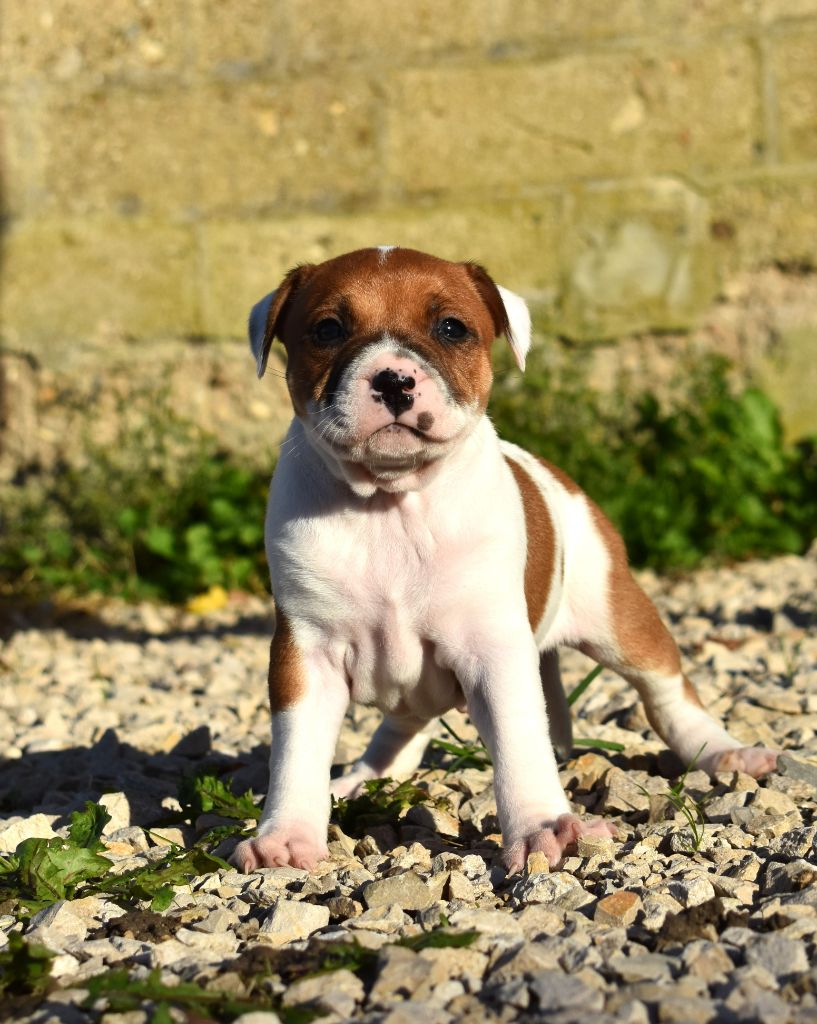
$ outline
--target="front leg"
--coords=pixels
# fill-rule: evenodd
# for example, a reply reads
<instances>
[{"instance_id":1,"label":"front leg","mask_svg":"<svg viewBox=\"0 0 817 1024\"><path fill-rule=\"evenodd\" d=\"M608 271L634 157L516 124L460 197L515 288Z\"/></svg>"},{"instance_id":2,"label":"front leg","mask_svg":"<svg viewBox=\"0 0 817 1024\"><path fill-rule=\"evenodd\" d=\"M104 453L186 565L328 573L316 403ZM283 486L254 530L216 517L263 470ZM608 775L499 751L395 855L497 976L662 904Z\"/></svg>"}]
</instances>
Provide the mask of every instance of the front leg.
<instances>
[{"instance_id":1,"label":"front leg","mask_svg":"<svg viewBox=\"0 0 817 1024\"><path fill-rule=\"evenodd\" d=\"M349 700L348 688L342 675L330 662L325 650L299 640L286 615L279 609L270 656L269 684L272 721L269 787L256 837L240 843L233 856L234 863L245 873L261 868L288 865L308 869L327 856L326 838L330 811L329 774L338 735Z\"/></svg>"},{"instance_id":2,"label":"front leg","mask_svg":"<svg viewBox=\"0 0 817 1024\"><path fill-rule=\"evenodd\" d=\"M503 835L504 859L509 871L522 870L531 851L544 852L552 868L562 860L566 849L582 834L614 835L616 829L606 821L583 821L573 814L561 784L549 733L547 713L539 673L539 657L531 631L494 621L468 639L470 651L455 657L453 666L466 698L469 714L490 751L494 766L494 784L498 813Z\"/></svg>"}]
</instances>

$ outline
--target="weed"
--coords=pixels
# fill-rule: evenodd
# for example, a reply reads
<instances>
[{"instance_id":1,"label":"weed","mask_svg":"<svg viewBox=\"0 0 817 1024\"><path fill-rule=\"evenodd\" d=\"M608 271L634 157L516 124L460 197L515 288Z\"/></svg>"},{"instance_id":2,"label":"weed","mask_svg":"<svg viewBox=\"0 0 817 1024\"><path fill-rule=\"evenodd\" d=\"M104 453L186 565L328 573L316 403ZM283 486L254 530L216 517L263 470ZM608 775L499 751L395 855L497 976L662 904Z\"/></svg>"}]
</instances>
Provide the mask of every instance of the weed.
<instances>
[{"instance_id":1,"label":"weed","mask_svg":"<svg viewBox=\"0 0 817 1024\"><path fill-rule=\"evenodd\" d=\"M228 784L209 771L204 770L193 776L183 779L179 785L178 797L181 808L180 819L194 823L198 816L205 813L212 813L222 817L240 820L260 818L261 808L254 800L250 790L239 796L234 794Z\"/></svg>"},{"instance_id":2,"label":"weed","mask_svg":"<svg viewBox=\"0 0 817 1024\"><path fill-rule=\"evenodd\" d=\"M694 768L704 749L705 743L699 750L682 774L673 785L669 786L663 795L676 812L680 813L685 820L689 831L689 836L684 844L690 852L698 852L701 847L705 833L705 824L704 809L708 796L699 801L686 791L686 781L689 774ZM644 787L639 785L641 792L648 797L652 795Z\"/></svg>"},{"instance_id":3,"label":"weed","mask_svg":"<svg viewBox=\"0 0 817 1024\"><path fill-rule=\"evenodd\" d=\"M0 519L0 580L18 592L112 593L132 599L152 597L178 601L216 586L264 591L267 575L263 549L263 525L269 474L246 467L219 450L215 440L178 417L166 402L160 402L137 416L123 416L117 436L104 446L90 436L85 441L85 464L63 462L48 473L30 472L8 492Z\"/></svg>"},{"instance_id":4,"label":"weed","mask_svg":"<svg viewBox=\"0 0 817 1024\"><path fill-rule=\"evenodd\" d=\"M45 947L34 943L28 944L17 932L9 932L7 946L0 953L0 995L34 995L43 993L49 988L51 962L56 954Z\"/></svg>"},{"instance_id":5,"label":"weed","mask_svg":"<svg viewBox=\"0 0 817 1024\"><path fill-rule=\"evenodd\" d=\"M448 809L448 801L443 798L430 798L428 791L409 780L399 783L386 778L364 782L364 793L357 798L333 800L332 820L340 826L345 833L352 836L362 836L372 826L395 825L408 807L423 804Z\"/></svg>"},{"instance_id":6,"label":"weed","mask_svg":"<svg viewBox=\"0 0 817 1024\"><path fill-rule=\"evenodd\" d=\"M464 768L474 768L481 771L490 767L492 763L490 756L481 738L471 741L462 739L442 717L439 722L454 741L453 743L445 740L435 738L431 740L429 746L452 756L453 760L445 764L446 771L452 772Z\"/></svg>"}]
</instances>

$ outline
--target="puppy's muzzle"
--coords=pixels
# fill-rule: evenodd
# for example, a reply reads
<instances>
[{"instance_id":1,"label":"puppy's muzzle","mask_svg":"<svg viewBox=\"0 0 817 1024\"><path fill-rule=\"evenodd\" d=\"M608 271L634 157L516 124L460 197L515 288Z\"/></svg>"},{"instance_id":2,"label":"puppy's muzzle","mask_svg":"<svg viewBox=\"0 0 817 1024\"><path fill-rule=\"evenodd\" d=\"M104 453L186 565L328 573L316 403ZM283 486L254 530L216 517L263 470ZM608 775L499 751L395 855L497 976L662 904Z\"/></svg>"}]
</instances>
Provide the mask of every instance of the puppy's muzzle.
<instances>
[{"instance_id":1,"label":"puppy's muzzle","mask_svg":"<svg viewBox=\"0 0 817 1024\"><path fill-rule=\"evenodd\" d=\"M382 402L396 419L404 412L412 408L414 401L414 395L410 393L415 387L415 377L408 375L402 375L391 369L385 369L378 372L371 381L372 397L375 402Z\"/></svg>"}]
</instances>

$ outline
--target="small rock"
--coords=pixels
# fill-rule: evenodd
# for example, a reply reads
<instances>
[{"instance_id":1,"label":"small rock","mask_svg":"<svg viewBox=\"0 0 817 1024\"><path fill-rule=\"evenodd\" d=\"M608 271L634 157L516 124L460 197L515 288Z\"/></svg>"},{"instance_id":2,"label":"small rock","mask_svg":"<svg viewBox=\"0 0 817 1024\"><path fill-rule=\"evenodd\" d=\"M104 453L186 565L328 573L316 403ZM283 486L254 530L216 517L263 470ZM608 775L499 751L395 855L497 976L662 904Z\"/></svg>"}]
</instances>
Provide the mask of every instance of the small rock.
<instances>
[{"instance_id":1,"label":"small rock","mask_svg":"<svg viewBox=\"0 0 817 1024\"><path fill-rule=\"evenodd\" d=\"M32 943L39 943L58 953L67 952L83 943L88 931L87 923L72 910L69 901L61 900L34 915L31 919L26 935L27 940Z\"/></svg>"},{"instance_id":2,"label":"small rock","mask_svg":"<svg viewBox=\"0 0 817 1024\"><path fill-rule=\"evenodd\" d=\"M271 1011L252 1011L235 1018L233 1024L281 1024L280 1017L275 1013Z\"/></svg>"},{"instance_id":3,"label":"small rock","mask_svg":"<svg viewBox=\"0 0 817 1024\"><path fill-rule=\"evenodd\" d=\"M460 820L443 808L422 804L417 804L409 809L404 819L406 823L428 829L442 835L459 837Z\"/></svg>"},{"instance_id":4,"label":"small rock","mask_svg":"<svg viewBox=\"0 0 817 1024\"><path fill-rule=\"evenodd\" d=\"M755 794L750 806L753 810L758 808L768 812L784 815L792 813L799 813L796 805L792 799L784 793L766 788L759 788Z\"/></svg>"},{"instance_id":5,"label":"small rock","mask_svg":"<svg viewBox=\"0 0 817 1024\"><path fill-rule=\"evenodd\" d=\"M680 903L682 907L694 907L706 902L716 896L712 883L705 877L699 875L688 878L671 880L668 885L669 894Z\"/></svg>"},{"instance_id":6,"label":"small rock","mask_svg":"<svg viewBox=\"0 0 817 1024\"><path fill-rule=\"evenodd\" d=\"M357 930L366 930L372 932L391 934L399 931L405 926L406 919L403 911L396 903L384 906L378 906L365 911L356 917L347 919L345 925L350 928Z\"/></svg>"},{"instance_id":7,"label":"small rock","mask_svg":"<svg viewBox=\"0 0 817 1024\"><path fill-rule=\"evenodd\" d=\"M11 822L0 821L0 852L14 852L19 844L28 838L53 838L56 834L51 826L57 816L38 813L26 818Z\"/></svg>"},{"instance_id":8,"label":"small rock","mask_svg":"<svg viewBox=\"0 0 817 1024\"><path fill-rule=\"evenodd\" d=\"M549 863L546 855L540 851L534 851L528 855L526 862L525 874L529 876L537 874L549 873L550 869Z\"/></svg>"},{"instance_id":9,"label":"small rock","mask_svg":"<svg viewBox=\"0 0 817 1024\"><path fill-rule=\"evenodd\" d=\"M357 1004L363 1001L365 994L364 986L361 980L349 970L341 969L330 973L302 979L292 983L284 993L282 1000L284 1007L307 1006L325 1014L333 1013L341 1017L348 1017L353 1013Z\"/></svg>"},{"instance_id":10,"label":"small rock","mask_svg":"<svg viewBox=\"0 0 817 1024\"><path fill-rule=\"evenodd\" d=\"M610 968L618 974L625 984L644 981L662 981L671 979L671 973L668 959L660 954L642 953L628 956L620 954L612 958L609 962Z\"/></svg>"},{"instance_id":11,"label":"small rock","mask_svg":"<svg viewBox=\"0 0 817 1024\"><path fill-rule=\"evenodd\" d=\"M585 891L579 881L572 875L565 872L554 872L550 874L535 874L521 880L514 885L511 896L521 904L535 903L551 905L563 910L573 910L593 901L592 895Z\"/></svg>"},{"instance_id":12,"label":"small rock","mask_svg":"<svg viewBox=\"0 0 817 1024\"><path fill-rule=\"evenodd\" d=\"M381 952L378 960L376 977L368 998L368 1005L372 1007L384 1006L396 999L410 999L425 979L428 969L427 964L412 950L399 946L387 946Z\"/></svg>"},{"instance_id":13,"label":"small rock","mask_svg":"<svg viewBox=\"0 0 817 1024\"><path fill-rule=\"evenodd\" d=\"M745 954L747 963L767 970L781 982L799 973L805 972L809 966L809 960L804 943L772 933L754 936L747 946Z\"/></svg>"},{"instance_id":14,"label":"small rock","mask_svg":"<svg viewBox=\"0 0 817 1024\"><path fill-rule=\"evenodd\" d=\"M105 827L103 834L109 837L119 830L126 829L131 826L131 810L129 801L125 793L121 792L104 793L99 797L98 803L106 809L111 818Z\"/></svg>"},{"instance_id":15,"label":"small rock","mask_svg":"<svg viewBox=\"0 0 817 1024\"><path fill-rule=\"evenodd\" d=\"M263 921L259 930L259 937L272 944L278 946L294 940L306 938L315 931L328 925L330 916L328 908L324 906L291 900L279 899L272 912Z\"/></svg>"},{"instance_id":16,"label":"small rock","mask_svg":"<svg viewBox=\"0 0 817 1024\"><path fill-rule=\"evenodd\" d=\"M600 1011L604 1003L604 996L602 992L585 984L575 976L567 975L560 970L539 971L532 975L529 982L529 989L536 999L540 1013L548 1015L557 1013L564 1010L569 1010L571 1014Z\"/></svg>"},{"instance_id":17,"label":"small rock","mask_svg":"<svg viewBox=\"0 0 817 1024\"><path fill-rule=\"evenodd\" d=\"M658 1005L658 1021L662 1024L707 1024L718 1019L719 1013L717 1005L711 1001L703 998L675 996L670 995L661 999Z\"/></svg>"},{"instance_id":18,"label":"small rock","mask_svg":"<svg viewBox=\"0 0 817 1024\"><path fill-rule=\"evenodd\" d=\"M579 857L584 858L598 857L603 861L614 858L615 846L611 837L589 834L580 836L577 841L577 853Z\"/></svg>"},{"instance_id":19,"label":"small rock","mask_svg":"<svg viewBox=\"0 0 817 1024\"><path fill-rule=\"evenodd\" d=\"M175 827L158 827L151 828L149 834L152 841L158 846L164 846L177 845L182 847L186 847L186 839L185 834L181 828Z\"/></svg>"},{"instance_id":20,"label":"small rock","mask_svg":"<svg viewBox=\"0 0 817 1024\"><path fill-rule=\"evenodd\" d=\"M796 892L803 889L817 881L817 865L802 859L798 859L785 864L773 861L768 864L763 890L765 894L776 894Z\"/></svg>"},{"instance_id":21,"label":"small rock","mask_svg":"<svg viewBox=\"0 0 817 1024\"><path fill-rule=\"evenodd\" d=\"M605 788L602 799L603 806L607 812L630 814L635 811L648 811L650 806L650 799L649 794L642 791L623 769L612 767L607 772L604 777Z\"/></svg>"},{"instance_id":22,"label":"small rock","mask_svg":"<svg viewBox=\"0 0 817 1024\"><path fill-rule=\"evenodd\" d=\"M475 897L473 884L462 871L452 870L449 874L448 880L443 891L444 898L450 900L459 900L466 903L473 903Z\"/></svg>"},{"instance_id":23,"label":"small rock","mask_svg":"<svg viewBox=\"0 0 817 1024\"><path fill-rule=\"evenodd\" d=\"M400 874L371 881L363 887L363 899L369 909L395 904L404 910L423 910L441 896L443 877L432 886L413 871L405 871Z\"/></svg>"},{"instance_id":24,"label":"small rock","mask_svg":"<svg viewBox=\"0 0 817 1024\"><path fill-rule=\"evenodd\" d=\"M626 927L634 922L641 907L641 898L634 892L626 890L621 890L610 895L599 901L595 908L594 919L597 923L618 927Z\"/></svg>"},{"instance_id":25,"label":"small rock","mask_svg":"<svg viewBox=\"0 0 817 1024\"><path fill-rule=\"evenodd\" d=\"M787 755L780 755L778 759L776 771L778 774L801 780L806 782L817 792L817 766L810 763L793 758Z\"/></svg>"}]
</instances>

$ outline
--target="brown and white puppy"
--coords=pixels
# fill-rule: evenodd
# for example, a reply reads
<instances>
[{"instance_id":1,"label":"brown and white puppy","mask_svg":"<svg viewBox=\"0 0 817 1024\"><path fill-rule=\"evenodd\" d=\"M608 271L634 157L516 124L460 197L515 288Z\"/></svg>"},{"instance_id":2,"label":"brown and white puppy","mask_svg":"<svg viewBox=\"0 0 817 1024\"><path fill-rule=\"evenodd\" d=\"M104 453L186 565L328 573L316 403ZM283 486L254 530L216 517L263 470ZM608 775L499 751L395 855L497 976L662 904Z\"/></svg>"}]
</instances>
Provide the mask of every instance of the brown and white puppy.
<instances>
[{"instance_id":1,"label":"brown and white puppy","mask_svg":"<svg viewBox=\"0 0 817 1024\"><path fill-rule=\"evenodd\" d=\"M775 766L775 752L741 746L706 712L681 668L678 650L654 608L630 574L623 543L602 513L563 472L498 437L485 413L492 381L490 350L496 336L506 336L522 369L531 338L526 304L474 264L448 262L405 248L362 249L315 266L299 266L251 312L250 335L260 377L275 336L287 349L287 382L296 412L272 482L266 522L266 546L277 610L269 673L272 731L269 789L257 836L239 845L234 858L243 870L285 864L309 868L325 855L332 756L349 699L376 705L385 715L362 758L331 787L336 796L356 793L372 777L406 775L418 766L430 723L453 706L466 707L494 758L496 798L508 868L517 869L538 849L555 865L580 833L611 833L609 823L576 818L560 785L553 746L570 749L570 725L555 652L561 644L576 647L628 679L642 696L651 725L686 764L694 759L709 772L735 768L758 776Z\"/></svg>"}]
</instances>

